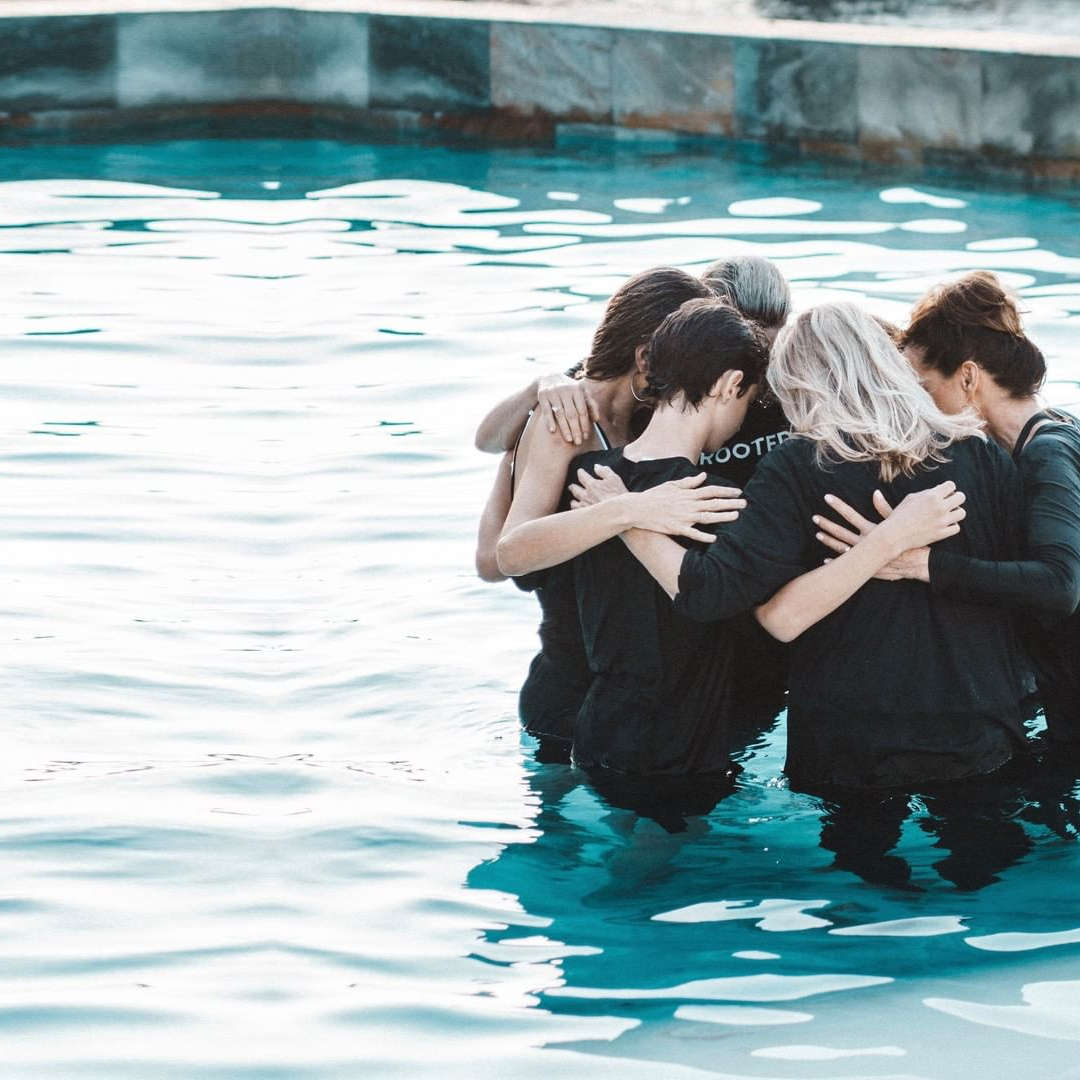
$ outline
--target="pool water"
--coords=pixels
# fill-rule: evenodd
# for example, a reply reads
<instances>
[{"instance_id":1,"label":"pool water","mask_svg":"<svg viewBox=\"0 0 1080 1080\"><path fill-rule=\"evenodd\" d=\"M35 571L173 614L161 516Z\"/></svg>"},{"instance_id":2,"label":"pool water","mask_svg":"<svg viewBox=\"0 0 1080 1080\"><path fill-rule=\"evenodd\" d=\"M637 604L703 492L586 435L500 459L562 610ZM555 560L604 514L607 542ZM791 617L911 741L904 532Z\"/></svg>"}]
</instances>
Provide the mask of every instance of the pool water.
<instances>
[{"instance_id":1,"label":"pool water","mask_svg":"<svg viewBox=\"0 0 1080 1080\"><path fill-rule=\"evenodd\" d=\"M697 269L726 252L760 252L780 262L801 305L849 296L894 319L937 277L981 265L1022 290L1031 333L1051 358L1053 402L1080 401L1080 202L1073 196L904 184L720 157L591 147L554 152L238 141L7 150L0 162L0 252L6 285L0 414L3 580L0 1058L4 1080L473 1078L910 1077L1003 1080L1080 1076L1080 818L1076 775L1058 770L852 815L785 789L782 723L745 733L738 786L706 814L639 813L601 796L569 766L539 763L518 728L514 698L536 640L533 598L473 577L473 530L495 463L471 449L472 429L490 402L535 375L581 358L606 297L629 274L661 262Z\"/></svg>"}]
</instances>

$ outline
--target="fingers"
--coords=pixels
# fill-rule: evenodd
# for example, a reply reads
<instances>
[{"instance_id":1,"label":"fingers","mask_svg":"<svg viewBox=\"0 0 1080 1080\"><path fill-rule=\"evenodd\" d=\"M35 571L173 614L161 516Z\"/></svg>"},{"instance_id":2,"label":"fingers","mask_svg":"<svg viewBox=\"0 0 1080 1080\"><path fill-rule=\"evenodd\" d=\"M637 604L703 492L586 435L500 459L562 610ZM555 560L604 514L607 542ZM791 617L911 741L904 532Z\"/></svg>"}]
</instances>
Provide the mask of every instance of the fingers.
<instances>
[{"instance_id":1,"label":"fingers","mask_svg":"<svg viewBox=\"0 0 1080 1080\"><path fill-rule=\"evenodd\" d=\"M829 507L846 520L850 524L861 533L868 532L874 525L842 500L832 495L824 495L825 500Z\"/></svg>"},{"instance_id":2,"label":"fingers","mask_svg":"<svg viewBox=\"0 0 1080 1080\"><path fill-rule=\"evenodd\" d=\"M821 532L845 545L844 549L858 543L861 537L857 534L830 520L821 516L815 515L811 519Z\"/></svg>"},{"instance_id":3,"label":"fingers","mask_svg":"<svg viewBox=\"0 0 1080 1080\"><path fill-rule=\"evenodd\" d=\"M713 543L716 539L715 535L690 527L688 527L681 531L680 535L690 539L705 543Z\"/></svg>"},{"instance_id":4,"label":"fingers","mask_svg":"<svg viewBox=\"0 0 1080 1080\"><path fill-rule=\"evenodd\" d=\"M687 502L687 507L691 512L698 513L721 512L734 510L738 511L746 508L747 504L745 499L737 498L710 498L700 497Z\"/></svg>"},{"instance_id":5,"label":"fingers","mask_svg":"<svg viewBox=\"0 0 1080 1080\"><path fill-rule=\"evenodd\" d=\"M549 431L553 433L558 432L567 443L574 443L573 432L561 404L553 401L548 401L549 419Z\"/></svg>"},{"instance_id":6,"label":"fingers","mask_svg":"<svg viewBox=\"0 0 1080 1080\"><path fill-rule=\"evenodd\" d=\"M850 549L850 545L843 542L823 532L816 533L816 539L827 548L838 554L843 554Z\"/></svg>"},{"instance_id":7,"label":"fingers","mask_svg":"<svg viewBox=\"0 0 1080 1080\"><path fill-rule=\"evenodd\" d=\"M872 501L875 509L883 519L888 517L892 513L893 508L880 490L875 490Z\"/></svg>"},{"instance_id":8,"label":"fingers","mask_svg":"<svg viewBox=\"0 0 1080 1080\"><path fill-rule=\"evenodd\" d=\"M685 477L670 482L673 486L681 488L698 488L707 478L708 473L702 472L692 477Z\"/></svg>"},{"instance_id":9,"label":"fingers","mask_svg":"<svg viewBox=\"0 0 1080 1080\"><path fill-rule=\"evenodd\" d=\"M739 499L742 495L742 490L738 488L717 486L716 485L701 489L700 495L717 498Z\"/></svg>"},{"instance_id":10,"label":"fingers","mask_svg":"<svg viewBox=\"0 0 1080 1080\"><path fill-rule=\"evenodd\" d=\"M575 445L581 445L591 433L591 422L588 411L588 404L583 393L575 393L564 400L562 412L566 419L571 431Z\"/></svg>"}]
</instances>

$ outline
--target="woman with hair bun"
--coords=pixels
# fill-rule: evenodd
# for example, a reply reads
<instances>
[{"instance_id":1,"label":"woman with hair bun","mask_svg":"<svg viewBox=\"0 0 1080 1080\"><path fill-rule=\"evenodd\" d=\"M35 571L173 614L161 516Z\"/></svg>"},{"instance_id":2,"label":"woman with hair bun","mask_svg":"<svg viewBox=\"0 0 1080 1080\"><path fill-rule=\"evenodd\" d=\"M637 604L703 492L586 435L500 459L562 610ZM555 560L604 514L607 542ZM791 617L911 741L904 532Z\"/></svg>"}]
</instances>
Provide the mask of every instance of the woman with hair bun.
<instances>
[{"instance_id":1,"label":"woman with hair bun","mask_svg":"<svg viewBox=\"0 0 1080 1080\"><path fill-rule=\"evenodd\" d=\"M988 432L1016 461L1024 480L1025 496L1022 524L1026 539L1022 561L988 562L936 547L911 551L889 569L889 575L928 582L933 593L992 603L1024 614L1024 634L1032 660L1051 738L1080 750L1080 522L1080 424L1072 415L1044 407L1037 396L1047 372L1042 352L1026 337L1016 302L991 272L977 271L931 289L915 306L902 343L922 382L942 410L951 414L971 409L985 422ZM847 508L843 508L855 534L821 523L839 551L873 526Z\"/></svg>"},{"instance_id":2,"label":"woman with hair bun","mask_svg":"<svg viewBox=\"0 0 1080 1080\"><path fill-rule=\"evenodd\" d=\"M801 313L781 331L772 351L766 378L792 424L794 435L764 458L746 490L747 507L705 551L685 551L669 538L634 530L625 534L626 543L688 618L722 620L753 608L768 631L792 642L786 771L795 786L811 790L876 788L889 790L989 773L1008 762L1023 739L1020 699L1024 664L1010 613L931 591L916 583L890 584L872 579L916 533L939 539L944 550L991 559L1014 558L1019 546L1007 530L1023 499L1018 473L1006 454L983 436L976 417L941 413L879 323L851 303L831 303ZM828 493L867 509L878 488L898 507L870 536L839 558L823 566L812 514ZM957 486L967 492L969 511L966 516Z\"/></svg>"}]
</instances>

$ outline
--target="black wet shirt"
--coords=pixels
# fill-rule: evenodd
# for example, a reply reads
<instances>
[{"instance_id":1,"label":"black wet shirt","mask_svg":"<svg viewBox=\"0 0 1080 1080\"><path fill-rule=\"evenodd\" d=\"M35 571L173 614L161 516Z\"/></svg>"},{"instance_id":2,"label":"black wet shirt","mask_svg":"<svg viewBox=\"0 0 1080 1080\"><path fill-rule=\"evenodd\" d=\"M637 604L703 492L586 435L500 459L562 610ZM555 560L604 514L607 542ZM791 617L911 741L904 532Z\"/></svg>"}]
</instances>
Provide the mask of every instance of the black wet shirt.
<instances>
[{"instance_id":1,"label":"black wet shirt","mask_svg":"<svg viewBox=\"0 0 1080 1080\"><path fill-rule=\"evenodd\" d=\"M778 446L790 436L790 424L778 403L767 397L760 403L756 402L748 409L744 422L736 434L718 449L701 453L700 466L733 486L744 487L765 455Z\"/></svg>"},{"instance_id":2,"label":"black wet shirt","mask_svg":"<svg viewBox=\"0 0 1080 1080\"><path fill-rule=\"evenodd\" d=\"M933 546L929 562L931 588L936 592L994 604L1022 613L1024 638L1031 655L1052 736L1072 742L1080 740L1080 566L1080 426L1074 419L1064 415L1037 429L1017 458L1024 485L1022 529L1026 535L1023 560L991 562L972 558Z\"/></svg>"},{"instance_id":3,"label":"black wet shirt","mask_svg":"<svg viewBox=\"0 0 1080 1080\"><path fill-rule=\"evenodd\" d=\"M791 649L787 774L797 786L889 787L985 773L1007 761L1022 734L1019 700L1025 667L1011 616L1003 610L933 593L924 583L870 581L845 603L797 638ZM945 549L989 559L1014 558L1019 544L1009 527L1021 510L1022 492L1018 472L1003 450L981 438L964 439L950 447L948 461L884 485L874 462L819 464L813 442L794 436L768 454L745 490L748 506L706 551L688 551L682 563L676 609L700 620L726 619L755 607L797 576L820 565L826 553L815 537L812 515L824 512L824 495L831 492L869 516L873 491L879 487L894 506L908 494L952 479L968 496L963 532L943 542Z\"/></svg>"},{"instance_id":4,"label":"black wet shirt","mask_svg":"<svg viewBox=\"0 0 1080 1080\"><path fill-rule=\"evenodd\" d=\"M750 612L731 623L736 633L733 640L732 680L734 697L733 709L738 724L751 729L770 722L782 708L787 679L789 646L772 638L759 624ZM776 400L768 396L755 401L748 410L744 422L736 434L717 450L703 453L700 459L701 467L710 473L709 483L745 487L760 461L790 436L790 423Z\"/></svg>"},{"instance_id":5,"label":"black wet shirt","mask_svg":"<svg viewBox=\"0 0 1080 1080\"><path fill-rule=\"evenodd\" d=\"M722 771L728 767L729 681L729 638L726 629L695 621L677 613L671 601L618 537L578 556L573 562L583 640L593 678L575 724L573 754L578 764L604 767L634 774L684 774ZM610 465L630 491L643 491L670 480L696 475L699 468L684 457L637 461L626 460L621 449L583 454L571 464L570 479L583 467L593 472L598 464Z\"/></svg>"}]
</instances>

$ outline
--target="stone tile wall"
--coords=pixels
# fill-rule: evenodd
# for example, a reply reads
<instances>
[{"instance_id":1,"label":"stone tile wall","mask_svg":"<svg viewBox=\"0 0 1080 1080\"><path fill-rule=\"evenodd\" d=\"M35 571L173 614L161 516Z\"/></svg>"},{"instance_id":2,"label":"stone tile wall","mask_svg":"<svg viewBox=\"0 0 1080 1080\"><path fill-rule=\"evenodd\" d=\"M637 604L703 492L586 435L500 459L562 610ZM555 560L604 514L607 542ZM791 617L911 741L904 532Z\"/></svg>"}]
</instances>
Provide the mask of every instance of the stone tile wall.
<instances>
[{"instance_id":1,"label":"stone tile wall","mask_svg":"<svg viewBox=\"0 0 1080 1080\"><path fill-rule=\"evenodd\" d=\"M833 41L817 23L773 37L764 23L756 36L536 21L535 12L515 18L454 18L428 14L264 8L10 18L0 14L0 140L22 133L120 123L125 115L174 122L177 116L261 114L300 124L321 118L357 128L460 131L497 138L544 142L577 132L623 138L653 132L740 139L876 163L985 165L1039 176L1080 179L1080 47L1023 56L999 49L893 44L886 27L880 42L836 28Z\"/></svg>"}]
</instances>

